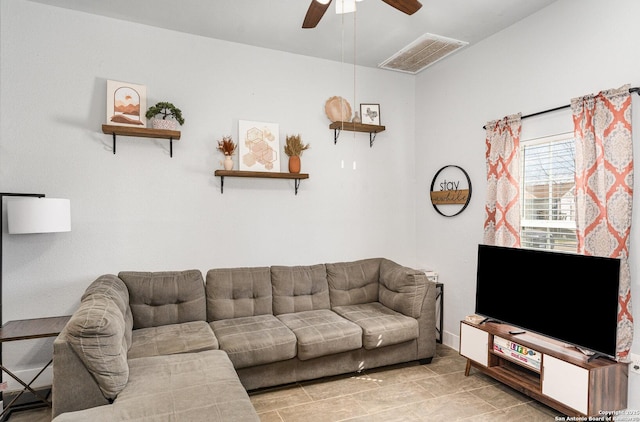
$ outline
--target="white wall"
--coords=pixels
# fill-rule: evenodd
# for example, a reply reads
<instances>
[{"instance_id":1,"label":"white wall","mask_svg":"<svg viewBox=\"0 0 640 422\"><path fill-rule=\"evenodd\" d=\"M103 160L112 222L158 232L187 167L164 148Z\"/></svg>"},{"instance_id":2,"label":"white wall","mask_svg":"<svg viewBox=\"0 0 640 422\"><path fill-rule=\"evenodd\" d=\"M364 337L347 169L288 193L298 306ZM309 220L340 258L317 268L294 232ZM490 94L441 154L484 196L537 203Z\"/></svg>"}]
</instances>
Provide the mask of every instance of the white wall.
<instances>
[{"instance_id":1,"label":"white wall","mask_svg":"<svg viewBox=\"0 0 640 422\"><path fill-rule=\"evenodd\" d=\"M301 265L384 256L409 266L415 265L415 221L414 106L415 78L409 75L358 67L356 100L353 91L353 66L204 38L18 0L1 1L0 192L34 192L72 200L72 233L39 235L8 235L3 227L4 256L3 319L7 320L71 314L84 290L98 275L126 270L177 270L193 268L201 270L230 266ZM300 134L312 147L302 155L302 171L310 174L295 197L292 180L225 179L224 195L213 172L221 167L222 155L215 150L217 140L230 133L237 142L237 121L241 119L280 123L281 152L285 134ZM182 109L186 122L170 159L167 141L119 137L116 156L111 152L111 137L100 132L106 116L106 80L110 79L146 85L150 104L167 99ZM382 122L388 129L378 135L371 149L368 134L343 132L335 146L324 108L325 100L339 94L353 105L363 102L381 103ZM28 370L49 359L51 341L5 344L5 362L12 368ZM288 168L285 156L280 168ZM357 171L350 167L355 158Z\"/></svg>"},{"instance_id":2,"label":"white wall","mask_svg":"<svg viewBox=\"0 0 640 422\"><path fill-rule=\"evenodd\" d=\"M640 10L635 0L562 0L477 45L471 46L415 76L358 67L357 97L354 102L351 66L193 36L16 0L0 1L0 192L38 192L72 199L72 232L67 234L4 236L4 320L67 314L73 311L84 288L100 274L129 270L161 270L271 264L300 265L385 255L402 263L436 269L445 285L445 342L457 348L458 321L473 312L476 246L482 239L485 164L483 124L517 111L526 114L568 103L572 97L629 83L640 86L640 57L633 50L640 31L632 19ZM220 181L212 175L222 157L215 150L216 141L228 133L237 137L237 119L279 122L281 134L300 133L313 147L303 155L303 171L311 173L295 197L291 181L226 179L224 195L220 194ZM149 103L168 99L183 109L187 121L169 159L167 142L120 138L116 155L111 154L111 139L99 130L105 119L105 94L107 78L148 85ZM369 148L367 135L344 132L335 146L322 108L326 98L341 94L352 103L379 102L387 130L377 136L374 148ZM454 219L439 216L428 201L429 185L436 170L449 163L464 167L473 181L473 196L468 209ZM6 363L27 371L48 359L50 341L4 345ZM631 257L636 326L640 328L638 270L640 247L637 236L632 238ZM639 409L640 384L631 374L629 407ZM634 123L638 128L640 99L634 96ZM640 330L636 328L635 352L640 353ZM606 61L591 59L589 51L608 57ZM523 133L535 122L525 119ZM558 118L549 114L537 124ZM358 171L349 169L356 158Z\"/></svg>"},{"instance_id":3,"label":"white wall","mask_svg":"<svg viewBox=\"0 0 640 422\"><path fill-rule=\"evenodd\" d=\"M640 13L640 2L633 0L560 0L536 14L519 22L494 36L439 63L418 75L416 93L416 155L422 164L417 167L417 190L416 194L418 260L437 270L445 286L445 343L458 347L459 320L474 312L476 251L483 234L485 179L485 133L482 127L488 121L519 112L527 114L567 104L574 97L627 84L640 86L640 57L637 53L637 41L640 37L640 28L632 18ZM466 169L473 182L473 196L469 207L459 216L447 219L436 214L429 201L428 194L431 180L437 169L448 164L457 164ZM638 278L640 259L640 239L635 229L631 242L632 295L635 302L634 315L636 326L633 350L640 354L640 285ZM543 126L562 117L567 119L566 127L572 130L571 115L565 111L523 121L523 135L533 126ZM629 408L640 409L640 376L632 374L630 378ZM633 125L640 128L640 98L633 96ZM635 210L633 226L640 224L640 195L636 194L634 202ZM635 149L636 160L640 159L640 148ZM640 137L636 129L634 136L636 144ZM589 309L584 309L587 324ZM570 310L578 310L573 303Z\"/></svg>"}]
</instances>

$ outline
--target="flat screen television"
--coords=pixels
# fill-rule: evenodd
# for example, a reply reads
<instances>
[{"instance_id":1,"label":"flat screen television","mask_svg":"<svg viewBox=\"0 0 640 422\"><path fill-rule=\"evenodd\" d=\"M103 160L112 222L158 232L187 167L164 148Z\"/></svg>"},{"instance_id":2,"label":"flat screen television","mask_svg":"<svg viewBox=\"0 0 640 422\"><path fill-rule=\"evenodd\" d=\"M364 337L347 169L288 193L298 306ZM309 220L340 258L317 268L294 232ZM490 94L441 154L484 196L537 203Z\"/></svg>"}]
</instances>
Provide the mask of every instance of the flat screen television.
<instances>
[{"instance_id":1,"label":"flat screen television","mask_svg":"<svg viewBox=\"0 0 640 422\"><path fill-rule=\"evenodd\" d=\"M616 342L620 264L619 259L590 256L561 252L479 245L478 249L476 299L475 311L478 315L529 331L544 335L577 347L585 351L614 358L616 353Z\"/></svg>"}]
</instances>

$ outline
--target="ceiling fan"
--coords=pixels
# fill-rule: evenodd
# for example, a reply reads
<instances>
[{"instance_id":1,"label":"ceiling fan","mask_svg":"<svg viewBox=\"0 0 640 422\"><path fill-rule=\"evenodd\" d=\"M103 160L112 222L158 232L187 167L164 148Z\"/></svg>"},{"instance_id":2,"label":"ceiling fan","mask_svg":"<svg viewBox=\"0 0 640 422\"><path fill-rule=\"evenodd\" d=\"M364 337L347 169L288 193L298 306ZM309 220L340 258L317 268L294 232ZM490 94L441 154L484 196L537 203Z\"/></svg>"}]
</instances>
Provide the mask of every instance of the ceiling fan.
<instances>
[{"instance_id":1,"label":"ceiling fan","mask_svg":"<svg viewBox=\"0 0 640 422\"><path fill-rule=\"evenodd\" d=\"M332 0L312 0L303 23L302 28L315 28L323 16L330 4ZM422 4L417 0L381 0L389 5L402 12L408 15L412 15L422 7Z\"/></svg>"}]
</instances>

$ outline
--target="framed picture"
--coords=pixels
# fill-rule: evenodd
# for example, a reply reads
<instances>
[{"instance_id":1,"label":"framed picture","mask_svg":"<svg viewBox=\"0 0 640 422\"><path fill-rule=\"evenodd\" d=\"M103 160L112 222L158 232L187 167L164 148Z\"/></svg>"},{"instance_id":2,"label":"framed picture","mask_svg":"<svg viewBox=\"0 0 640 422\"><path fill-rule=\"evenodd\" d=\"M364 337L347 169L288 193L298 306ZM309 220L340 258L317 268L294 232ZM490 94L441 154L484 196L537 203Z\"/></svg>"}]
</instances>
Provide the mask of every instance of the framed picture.
<instances>
[{"instance_id":1,"label":"framed picture","mask_svg":"<svg viewBox=\"0 0 640 422\"><path fill-rule=\"evenodd\" d=\"M107 96L106 119L108 125L147 127L145 114L147 109L146 102L146 86L109 80L107 82Z\"/></svg>"},{"instance_id":2,"label":"framed picture","mask_svg":"<svg viewBox=\"0 0 640 422\"><path fill-rule=\"evenodd\" d=\"M363 124L380 125L380 104L366 104L362 103L364 104L360 104L360 110L361 120Z\"/></svg>"},{"instance_id":3,"label":"framed picture","mask_svg":"<svg viewBox=\"0 0 640 422\"><path fill-rule=\"evenodd\" d=\"M280 172L279 127L277 123L258 122L254 121L239 120L238 146L239 148L239 170L254 171Z\"/></svg>"}]
</instances>

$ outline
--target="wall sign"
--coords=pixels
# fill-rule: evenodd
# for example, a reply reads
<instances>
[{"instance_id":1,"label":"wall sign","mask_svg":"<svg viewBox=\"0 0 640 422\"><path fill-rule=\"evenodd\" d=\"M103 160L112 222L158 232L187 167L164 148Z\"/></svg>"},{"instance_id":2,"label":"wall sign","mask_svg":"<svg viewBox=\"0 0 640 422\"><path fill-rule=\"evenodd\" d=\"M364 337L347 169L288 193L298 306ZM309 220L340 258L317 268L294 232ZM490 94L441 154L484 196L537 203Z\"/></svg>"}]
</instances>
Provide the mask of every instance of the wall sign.
<instances>
[{"instance_id":1,"label":"wall sign","mask_svg":"<svg viewBox=\"0 0 640 422\"><path fill-rule=\"evenodd\" d=\"M435 210L441 215L447 217L452 217L457 215L464 211L468 205L471 197L472 189L470 178L464 169L455 165L447 165L438 170L432 181L430 191L430 199Z\"/></svg>"}]
</instances>

